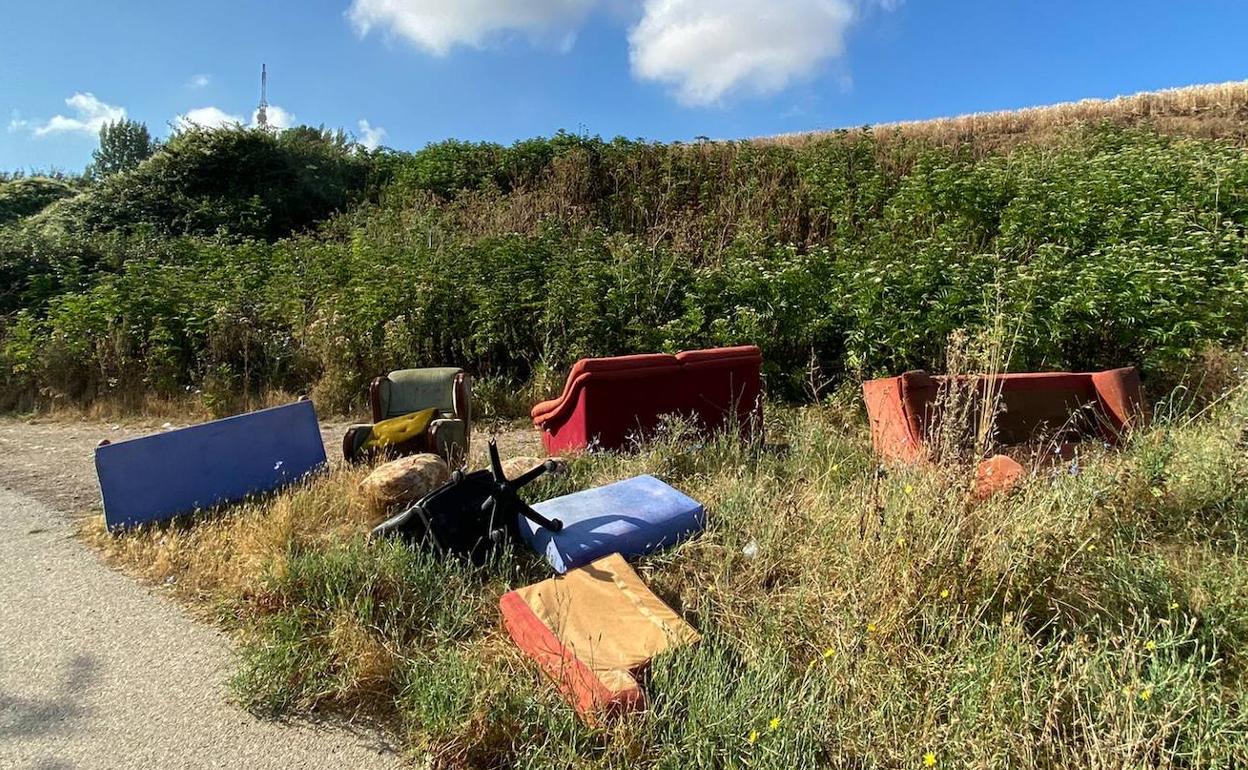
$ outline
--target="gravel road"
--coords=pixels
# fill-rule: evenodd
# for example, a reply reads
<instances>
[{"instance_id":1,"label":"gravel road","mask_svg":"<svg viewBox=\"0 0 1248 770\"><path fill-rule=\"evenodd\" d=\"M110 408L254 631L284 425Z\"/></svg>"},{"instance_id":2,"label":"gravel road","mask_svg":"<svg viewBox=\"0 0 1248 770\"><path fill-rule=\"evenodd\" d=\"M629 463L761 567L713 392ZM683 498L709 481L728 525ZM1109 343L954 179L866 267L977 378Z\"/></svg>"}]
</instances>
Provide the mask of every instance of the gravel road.
<instances>
[{"instance_id":1,"label":"gravel road","mask_svg":"<svg viewBox=\"0 0 1248 770\"><path fill-rule=\"evenodd\" d=\"M230 703L225 685L231 669L229 640L219 632L193 620L178 605L106 566L74 533L73 517L98 512L99 492L93 465L93 448L102 437L117 441L167 428L155 419L117 424L96 420L0 418L0 770L87 768L387 768L401 766L401 758L380 734L370 730L261 721ZM504 456L541 453L535 431L512 428L498 436ZM335 459L345 422L331 421L321 424L329 457ZM484 462L487 433L474 436L474 461Z\"/></svg>"},{"instance_id":2,"label":"gravel road","mask_svg":"<svg viewBox=\"0 0 1248 770\"><path fill-rule=\"evenodd\" d=\"M400 757L374 732L257 720L230 703L224 683L231 667L228 640L212 628L195 622L176 605L109 568L73 536L68 517L0 483L0 768L66 769L71 768L390 768L400 766Z\"/></svg>"}]
</instances>

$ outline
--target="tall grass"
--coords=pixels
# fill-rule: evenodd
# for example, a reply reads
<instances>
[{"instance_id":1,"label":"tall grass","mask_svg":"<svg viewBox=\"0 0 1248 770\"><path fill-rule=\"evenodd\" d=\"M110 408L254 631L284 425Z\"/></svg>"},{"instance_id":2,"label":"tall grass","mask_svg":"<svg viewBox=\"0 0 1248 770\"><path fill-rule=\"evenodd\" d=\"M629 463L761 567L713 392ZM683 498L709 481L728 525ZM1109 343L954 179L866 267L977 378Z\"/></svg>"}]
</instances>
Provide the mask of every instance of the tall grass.
<instances>
[{"instance_id":1,"label":"tall grass","mask_svg":"<svg viewBox=\"0 0 1248 770\"><path fill-rule=\"evenodd\" d=\"M656 591L704 634L701 644L659 660L647 676L648 709L597 729L584 726L501 631L495 602L502 591L546 576L535 556L519 553L478 570L393 544L364 544L362 514L345 500L359 473L340 469L288 494L193 525L158 528L100 541L120 561L216 610L243 645L234 689L243 703L262 713L295 714L325 709L382 718L432 765L450 767L920 767L929 754L940 767L1236 767L1248 762L1248 495L1248 396L1240 386L1200 413L1162 411L1155 426L1134 435L1121 453L1085 446L1073 465L1037 466L1016 492L977 504L971 497L972 462L878 470L855 402L837 396L818 406L770 409L767 445L694 440L678 427L633 452L574 456L568 474L547 479L528 494L545 497L643 472L654 473L705 503L708 531L683 546L641 559L638 570Z\"/></svg>"}]
</instances>

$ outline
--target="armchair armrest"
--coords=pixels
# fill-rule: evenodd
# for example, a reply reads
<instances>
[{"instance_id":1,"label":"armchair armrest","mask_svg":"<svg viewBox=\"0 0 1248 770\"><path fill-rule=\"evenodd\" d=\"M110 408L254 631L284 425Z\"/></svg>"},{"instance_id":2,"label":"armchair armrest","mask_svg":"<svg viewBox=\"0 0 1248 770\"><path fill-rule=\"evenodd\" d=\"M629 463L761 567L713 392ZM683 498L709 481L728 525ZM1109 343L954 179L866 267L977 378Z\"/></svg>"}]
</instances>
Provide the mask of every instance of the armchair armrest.
<instances>
[{"instance_id":1,"label":"armchair armrest","mask_svg":"<svg viewBox=\"0 0 1248 770\"><path fill-rule=\"evenodd\" d=\"M452 400L454 416L471 425L471 376L461 371L454 380L454 387Z\"/></svg>"},{"instance_id":2,"label":"armchair armrest","mask_svg":"<svg viewBox=\"0 0 1248 770\"><path fill-rule=\"evenodd\" d=\"M531 408L531 417L535 422L544 421L547 414L551 412L560 405L564 397L561 396L556 398L546 400L538 403Z\"/></svg>"},{"instance_id":3,"label":"armchair armrest","mask_svg":"<svg viewBox=\"0 0 1248 770\"><path fill-rule=\"evenodd\" d=\"M468 422L457 418L440 418L432 421L428 429L429 445L432 451L447 460L449 466L455 468L462 465L468 454L470 436Z\"/></svg>"},{"instance_id":4,"label":"armchair armrest","mask_svg":"<svg viewBox=\"0 0 1248 770\"><path fill-rule=\"evenodd\" d=\"M373 424L362 423L352 425L348 427L343 437L342 448L344 460L351 462L355 462L361 459L361 446L368 440Z\"/></svg>"},{"instance_id":5,"label":"armchair armrest","mask_svg":"<svg viewBox=\"0 0 1248 770\"><path fill-rule=\"evenodd\" d=\"M562 422L574 411L584 383L590 376L590 373L580 373L572 380L568 384L560 397L542 402L534 406L531 411L531 418L536 428L544 429L549 425Z\"/></svg>"},{"instance_id":6,"label":"armchair armrest","mask_svg":"<svg viewBox=\"0 0 1248 770\"><path fill-rule=\"evenodd\" d=\"M372 418L374 423L379 422L384 419L382 411L383 393L383 388L388 388L390 384L389 378L383 375L373 379L370 385L369 394L370 406Z\"/></svg>"},{"instance_id":7,"label":"armchair armrest","mask_svg":"<svg viewBox=\"0 0 1248 770\"><path fill-rule=\"evenodd\" d=\"M1144 397L1138 370L1132 366L1093 373L1091 379L1099 402L1111 424L1105 427L1110 428L1111 438L1116 441L1126 431L1148 425L1150 418L1148 403Z\"/></svg>"}]
</instances>

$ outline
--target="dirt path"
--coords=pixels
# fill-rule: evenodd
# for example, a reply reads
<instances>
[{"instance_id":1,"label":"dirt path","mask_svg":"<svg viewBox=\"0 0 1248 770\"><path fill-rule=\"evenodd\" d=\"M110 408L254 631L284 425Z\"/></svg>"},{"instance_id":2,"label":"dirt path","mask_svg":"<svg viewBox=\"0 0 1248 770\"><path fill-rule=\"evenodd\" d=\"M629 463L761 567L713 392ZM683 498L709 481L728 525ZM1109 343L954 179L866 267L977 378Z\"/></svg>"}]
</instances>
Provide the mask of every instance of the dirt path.
<instances>
[{"instance_id":1,"label":"dirt path","mask_svg":"<svg viewBox=\"0 0 1248 770\"><path fill-rule=\"evenodd\" d=\"M0 487L0 517L5 535L0 540L0 768L289 768L394 768L402 759L376 733L273 723L253 718L230 703L224 685L231 665L228 641L214 629L193 622L180 608L109 568L73 536L68 518L20 493Z\"/></svg>"},{"instance_id":2,"label":"dirt path","mask_svg":"<svg viewBox=\"0 0 1248 770\"><path fill-rule=\"evenodd\" d=\"M163 429L160 421L117 424L89 421L0 419L0 612L0 767L33 768L341 768L389 768L401 765L401 758L378 733L341 726L327 727L266 722L252 717L230 703L224 684L231 668L229 641L217 631L194 621L173 602L111 569L73 535L75 517L100 510L92 450L102 437L116 441ZM533 431L507 431L498 437L505 456L539 452ZM328 455L334 462L345 423L323 423ZM476 435L472 454L483 457L486 435Z\"/></svg>"}]
</instances>

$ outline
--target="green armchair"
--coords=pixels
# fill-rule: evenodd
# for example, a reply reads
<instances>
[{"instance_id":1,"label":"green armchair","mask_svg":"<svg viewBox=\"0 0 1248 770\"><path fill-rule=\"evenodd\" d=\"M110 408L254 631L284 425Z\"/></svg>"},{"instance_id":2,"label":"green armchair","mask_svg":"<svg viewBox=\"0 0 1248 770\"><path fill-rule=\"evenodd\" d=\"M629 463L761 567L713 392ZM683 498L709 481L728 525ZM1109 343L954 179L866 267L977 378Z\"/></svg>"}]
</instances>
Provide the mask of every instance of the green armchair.
<instances>
[{"instance_id":1,"label":"green armchair","mask_svg":"<svg viewBox=\"0 0 1248 770\"><path fill-rule=\"evenodd\" d=\"M370 389L370 404L374 423L431 408L437 409L424 435L400 445L389 448L391 454L398 455L426 452L437 454L447 460L452 468L459 466L467 456L471 437L471 379L462 369L451 367L397 370L373 380ZM351 426L344 438L343 450L345 459L354 460L361 458L361 447L369 437L372 424Z\"/></svg>"}]
</instances>

